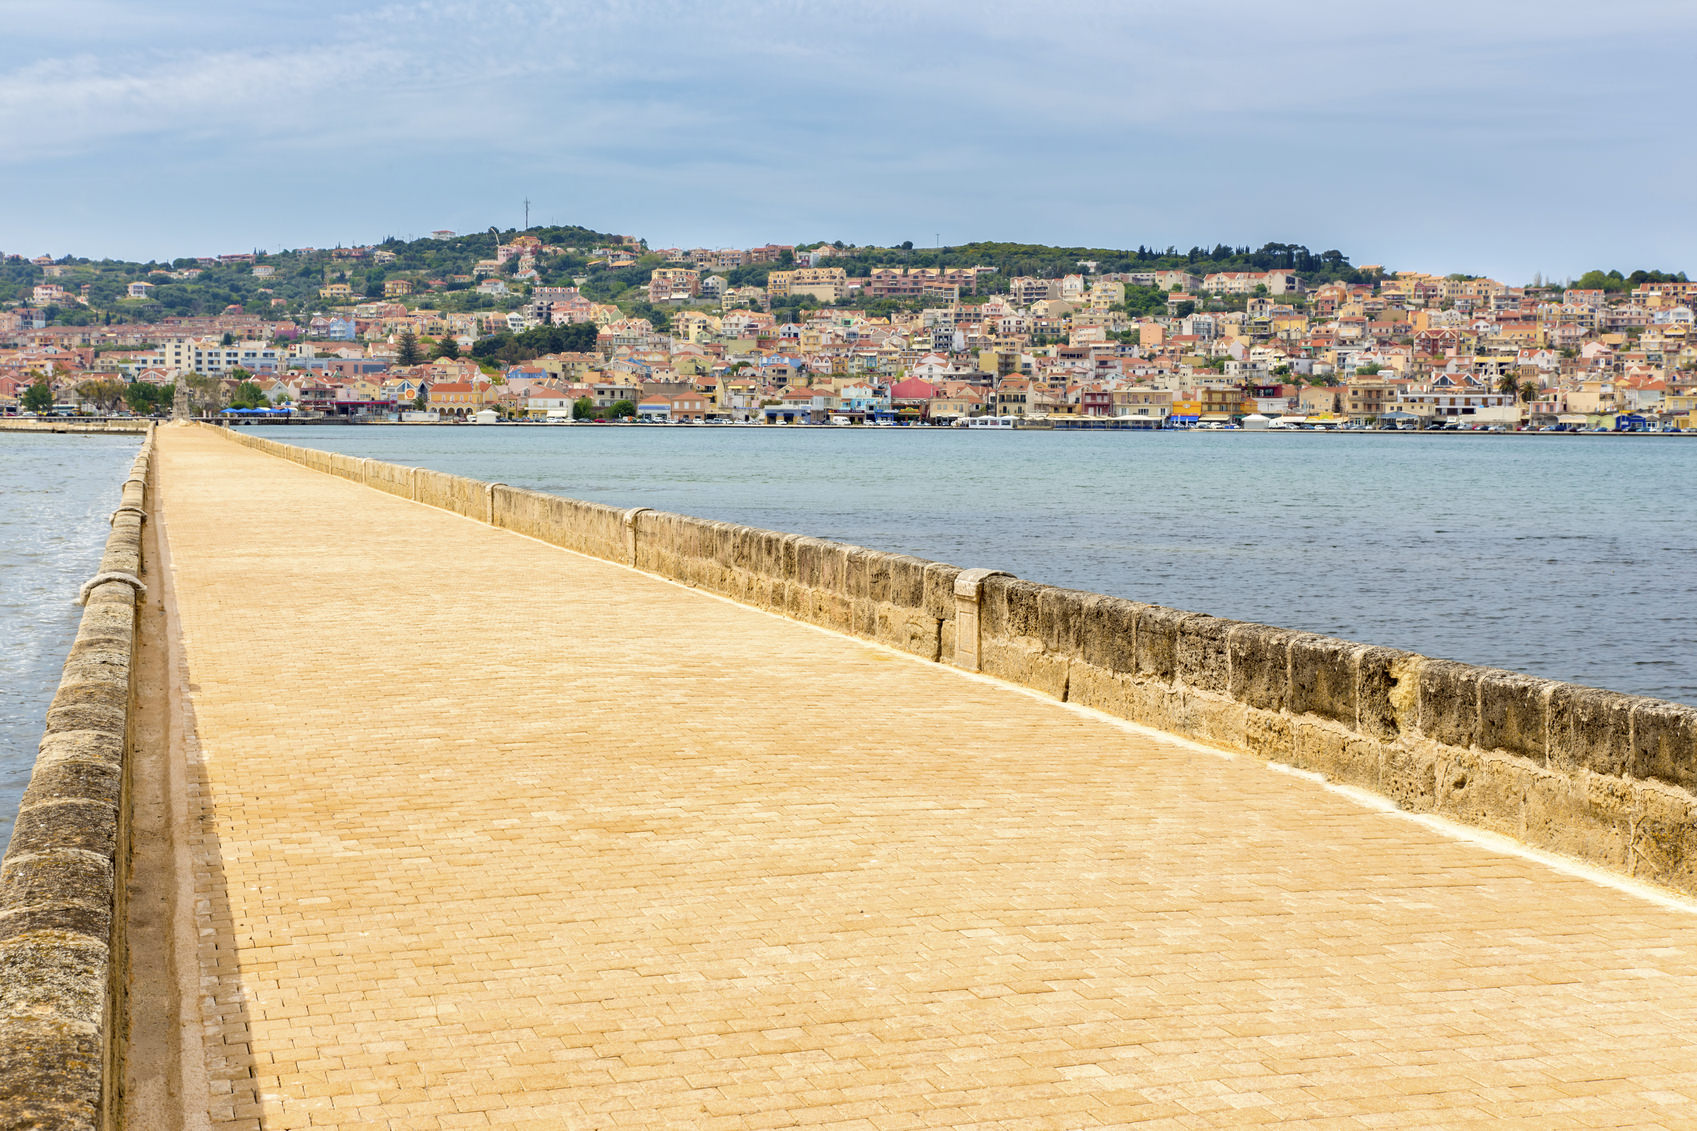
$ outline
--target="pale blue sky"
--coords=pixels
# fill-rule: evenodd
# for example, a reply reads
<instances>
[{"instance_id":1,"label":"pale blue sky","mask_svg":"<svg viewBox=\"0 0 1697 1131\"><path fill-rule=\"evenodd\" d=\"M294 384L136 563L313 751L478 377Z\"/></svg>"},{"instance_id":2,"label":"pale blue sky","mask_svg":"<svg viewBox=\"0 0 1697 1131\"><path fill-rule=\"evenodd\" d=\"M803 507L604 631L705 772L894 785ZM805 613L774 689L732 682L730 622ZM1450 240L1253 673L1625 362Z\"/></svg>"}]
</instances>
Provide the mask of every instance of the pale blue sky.
<instances>
[{"instance_id":1,"label":"pale blue sky","mask_svg":"<svg viewBox=\"0 0 1697 1131\"><path fill-rule=\"evenodd\" d=\"M1697 4L1690 0L1442 0L1396 5L1370 0L1125 0L1121 2L678 0L211 3L204 0L0 0L0 251L153 257L310 245L519 224L526 195L534 218L644 236L657 245L737 245L839 238L859 244L993 239L1118 247L1294 241L1394 267L1490 273L1512 282L1603 267L1697 270L1697 147L1690 145L1689 77L1697 50Z\"/></svg>"}]
</instances>

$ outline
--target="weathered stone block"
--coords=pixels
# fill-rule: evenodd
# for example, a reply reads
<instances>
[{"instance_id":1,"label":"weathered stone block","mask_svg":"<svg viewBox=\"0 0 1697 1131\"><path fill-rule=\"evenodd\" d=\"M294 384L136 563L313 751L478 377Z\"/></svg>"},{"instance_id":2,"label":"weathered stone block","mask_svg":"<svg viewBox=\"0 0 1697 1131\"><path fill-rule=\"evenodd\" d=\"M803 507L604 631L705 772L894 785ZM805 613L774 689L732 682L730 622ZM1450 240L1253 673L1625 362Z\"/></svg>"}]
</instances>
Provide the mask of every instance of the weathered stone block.
<instances>
[{"instance_id":1,"label":"weathered stone block","mask_svg":"<svg viewBox=\"0 0 1697 1131\"><path fill-rule=\"evenodd\" d=\"M69 1023L57 1016L41 1017L17 1014L0 1018L0 1080L6 1083L6 1093L0 1096L0 1127L34 1129L89 1128L100 1127L103 1048L100 1023ZM19 968L0 953L0 981L37 976L37 970ZM52 1050L52 1056L42 1056L43 1050Z\"/></svg>"},{"instance_id":2,"label":"weathered stone block","mask_svg":"<svg viewBox=\"0 0 1697 1131\"><path fill-rule=\"evenodd\" d=\"M956 579L963 570L959 567L938 562L926 562L923 568L923 606L929 615L941 621L953 621L955 600L954 587ZM950 654L946 648L944 655Z\"/></svg>"},{"instance_id":3,"label":"weathered stone block","mask_svg":"<svg viewBox=\"0 0 1697 1131\"><path fill-rule=\"evenodd\" d=\"M1637 786L1637 807L1631 843L1631 874L1686 892L1697 892L1697 807L1688 793L1647 782Z\"/></svg>"},{"instance_id":4,"label":"weathered stone block","mask_svg":"<svg viewBox=\"0 0 1697 1131\"><path fill-rule=\"evenodd\" d=\"M1547 757L1547 729L1548 699L1556 684L1550 681L1512 672L1484 669L1479 677L1479 728L1478 745L1485 750L1500 750L1545 765Z\"/></svg>"},{"instance_id":5,"label":"weathered stone block","mask_svg":"<svg viewBox=\"0 0 1697 1131\"><path fill-rule=\"evenodd\" d=\"M46 715L46 722L48 731L102 731L114 734L122 734L126 728L127 713L125 705L107 705L88 703L67 702L61 705L50 707Z\"/></svg>"},{"instance_id":6,"label":"weathered stone block","mask_svg":"<svg viewBox=\"0 0 1697 1131\"><path fill-rule=\"evenodd\" d=\"M1634 759L1631 738L1631 715L1639 700L1613 692L1564 683L1552 688L1548 704L1548 766L1565 772L1584 769L1601 774L1624 776L1632 771Z\"/></svg>"},{"instance_id":7,"label":"weathered stone block","mask_svg":"<svg viewBox=\"0 0 1697 1131\"><path fill-rule=\"evenodd\" d=\"M1257 624L1237 623L1227 631L1227 647L1229 667L1229 693L1233 699L1257 710L1276 712L1285 709L1289 700L1290 646L1299 633Z\"/></svg>"},{"instance_id":8,"label":"weathered stone block","mask_svg":"<svg viewBox=\"0 0 1697 1131\"><path fill-rule=\"evenodd\" d=\"M846 548L845 571L843 593L854 602L870 600L874 560L884 557L881 553L860 547L851 546Z\"/></svg>"},{"instance_id":9,"label":"weathered stone block","mask_svg":"<svg viewBox=\"0 0 1697 1131\"><path fill-rule=\"evenodd\" d=\"M1189 613L1160 606L1141 606L1138 612L1134 645L1137 675L1170 683L1177 675L1178 638L1180 626Z\"/></svg>"},{"instance_id":10,"label":"weathered stone block","mask_svg":"<svg viewBox=\"0 0 1697 1131\"><path fill-rule=\"evenodd\" d=\"M1533 845L1619 869L1626 869L1628 858L1627 847L1635 798L1631 781L1581 769L1569 772L1542 771L1529 776L1525 797L1524 838Z\"/></svg>"},{"instance_id":11,"label":"weathered stone block","mask_svg":"<svg viewBox=\"0 0 1697 1131\"><path fill-rule=\"evenodd\" d=\"M1126 717L1135 722L1160 729L1176 731L1176 723L1188 720L1189 716L1184 700L1184 690L1171 685L1134 676L1125 681L1127 701L1133 710Z\"/></svg>"},{"instance_id":12,"label":"weathered stone block","mask_svg":"<svg viewBox=\"0 0 1697 1131\"><path fill-rule=\"evenodd\" d=\"M791 583L800 581L800 545L803 541L801 536L790 534L777 534L774 550L780 564L776 575Z\"/></svg>"},{"instance_id":13,"label":"weathered stone block","mask_svg":"<svg viewBox=\"0 0 1697 1131\"><path fill-rule=\"evenodd\" d=\"M795 574L795 546L798 536L779 532L763 532L762 572L773 580L791 581Z\"/></svg>"},{"instance_id":14,"label":"weathered stone block","mask_svg":"<svg viewBox=\"0 0 1697 1131\"><path fill-rule=\"evenodd\" d=\"M1405 809L1416 811L1429 811L1434 807L1437 781L1437 765L1433 748L1427 742L1414 746L1379 744L1379 791Z\"/></svg>"},{"instance_id":15,"label":"weathered stone block","mask_svg":"<svg viewBox=\"0 0 1697 1131\"><path fill-rule=\"evenodd\" d=\"M1355 736L1336 728L1297 720L1296 725L1296 755L1292 762L1301 768L1321 773L1332 781L1378 791L1381 785L1381 764L1384 754L1382 744Z\"/></svg>"},{"instance_id":16,"label":"weathered stone block","mask_svg":"<svg viewBox=\"0 0 1697 1131\"><path fill-rule=\"evenodd\" d=\"M880 642L931 661L938 661L940 652L938 622L919 610L886 603L876 606L876 624L873 637Z\"/></svg>"},{"instance_id":17,"label":"weathered stone block","mask_svg":"<svg viewBox=\"0 0 1697 1131\"><path fill-rule=\"evenodd\" d=\"M1037 603L1038 621L1036 634L1046 650L1057 655L1070 658L1079 655L1081 634L1084 622L1089 618L1091 607L1098 598L1095 594L1085 591L1046 586L1041 586Z\"/></svg>"},{"instance_id":18,"label":"weathered stone block","mask_svg":"<svg viewBox=\"0 0 1697 1131\"><path fill-rule=\"evenodd\" d=\"M888 573L888 601L892 604L907 608L921 609L926 607L926 568L929 563L922 559L906 555L888 555L885 560ZM952 609L953 599L951 590L949 604Z\"/></svg>"},{"instance_id":19,"label":"weathered stone block","mask_svg":"<svg viewBox=\"0 0 1697 1131\"><path fill-rule=\"evenodd\" d=\"M0 928L10 931L22 930L15 913L41 908L61 909L66 919L65 930L73 930L104 942L109 936L114 904L113 870L109 855L77 849L52 848L29 853L10 853L0 874Z\"/></svg>"},{"instance_id":20,"label":"weathered stone block","mask_svg":"<svg viewBox=\"0 0 1697 1131\"><path fill-rule=\"evenodd\" d=\"M1188 688L1185 697L1188 718L1186 734L1205 742L1235 751L1241 751L1247 748L1247 706L1221 695L1198 693Z\"/></svg>"},{"instance_id":21,"label":"weathered stone block","mask_svg":"<svg viewBox=\"0 0 1697 1131\"><path fill-rule=\"evenodd\" d=\"M114 670L104 665L76 665L66 664L64 677L51 703L51 707L83 706L88 707L106 707L123 711L129 699L128 669Z\"/></svg>"},{"instance_id":22,"label":"weathered stone block","mask_svg":"<svg viewBox=\"0 0 1697 1131\"><path fill-rule=\"evenodd\" d=\"M848 563L850 546L835 542L823 542L819 549L818 563L819 575L817 587L824 591L847 595L848 581Z\"/></svg>"},{"instance_id":23,"label":"weathered stone block","mask_svg":"<svg viewBox=\"0 0 1697 1131\"><path fill-rule=\"evenodd\" d=\"M1517 837L1522 836L1524 803L1531 771L1529 764L1504 755L1464 749L1448 749L1441 754L1437 768L1436 810L1457 820Z\"/></svg>"},{"instance_id":24,"label":"weathered stone block","mask_svg":"<svg viewBox=\"0 0 1697 1131\"><path fill-rule=\"evenodd\" d=\"M1059 698L1064 698L1067 687L1068 659L1045 651L1034 637L1016 637L1009 639L981 639L979 671Z\"/></svg>"},{"instance_id":25,"label":"weathered stone block","mask_svg":"<svg viewBox=\"0 0 1697 1131\"><path fill-rule=\"evenodd\" d=\"M796 566L793 579L810 588L819 587L824 572L821 559L827 548L827 544L821 540L809 537L798 537L795 544L795 558Z\"/></svg>"},{"instance_id":26,"label":"weathered stone block","mask_svg":"<svg viewBox=\"0 0 1697 1131\"><path fill-rule=\"evenodd\" d=\"M1229 691L1229 658L1227 646L1228 634L1237 622L1202 614L1191 614L1180 621L1177 634L1175 660L1178 680L1189 689L1224 694Z\"/></svg>"},{"instance_id":27,"label":"weathered stone block","mask_svg":"<svg viewBox=\"0 0 1697 1131\"><path fill-rule=\"evenodd\" d=\"M739 524L718 523L712 552L714 560L720 567L722 577L744 570L750 560L748 555L750 528Z\"/></svg>"},{"instance_id":28,"label":"weathered stone block","mask_svg":"<svg viewBox=\"0 0 1697 1131\"><path fill-rule=\"evenodd\" d=\"M34 778L17 815L7 853L38 853L58 849L74 849L111 857L117 848L117 811L115 803L83 798L46 798L36 792Z\"/></svg>"},{"instance_id":29,"label":"weathered stone block","mask_svg":"<svg viewBox=\"0 0 1697 1131\"><path fill-rule=\"evenodd\" d=\"M1445 745L1466 748L1477 743L1479 735L1479 679L1482 669L1452 661L1428 660L1421 666L1418 680L1419 700L1419 728L1423 734Z\"/></svg>"},{"instance_id":30,"label":"weathered stone block","mask_svg":"<svg viewBox=\"0 0 1697 1131\"><path fill-rule=\"evenodd\" d=\"M1246 708L1245 725L1245 747L1251 754L1272 761L1292 763L1296 755L1296 724L1292 718L1280 712Z\"/></svg>"},{"instance_id":31,"label":"weathered stone block","mask_svg":"<svg viewBox=\"0 0 1697 1131\"><path fill-rule=\"evenodd\" d=\"M847 633L851 630L853 602L840 588L834 588L816 590L819 619L815 622L834 631Z\"/></svg>"},{"instance_id":32,"label":"weathered stone block","mask_svg":"<svg viewBox=\"0 0 1697 1131\"><path fill-rule=\"evenodd\" d=\"M116 761L70 758L52 758L45 754L37 760L21 804L27 806L61 800L79 799L115 807L119 802L122 784L122 768Z\"/></svg>"},{"instance_id":33,"label":"weathered stone block","mask_svg":"<svg viewBox=\"0 0 1697 1131\"><path fill-rule=\"evenodd\" d=\"M1123 673L1108 671L1089 663L1075 660L1070 666L1068 676L1068 701L1124 719L1135 720L1140 698L1135 679Z\"/></svg>"},{"instance_id":34,"label":"weathered stone block","mask_svg":"<svg viewBox=\"0 0 1697 1131\"><path fill-rule=\"evenodd\" d=\"M1690 791L1697 790L1697 708L1675 703L1642 699L1632 709L1632 773L1638 777L1658 780Z\"/></svg>"},{"instance_id":35,"label":"weathered stone block","mask_svg":"<svg viewBox=\"0 0 1697 1131\"><path fill-rule=\"evenodd\" d=\"M100 1026L104 1013L108 953L104 943L80 937L24 936L0 940L0 1018L8 1021L16 1017L51 1018L60 1025Z\"/></svg>"},{"instance_id":36,"label":"weathered stone block","mask_svg":"<svg viewBox=\"0 0 1697 1131\"><path fill-rule=\"evenodd\" d=\"M1294 714L1312 714L1352 726L1357 723L1357 653L1360 646L1351 642L1312 634L1296 633L1289 642L1289 683L1287 707Z\"/></svg>"},{"instance_id":37,"label":"weathered stone block","mask_svg":"<svg viewBox=\"0 0 1697 1131\"><path fill-rule=\"evenodd\" d=\"M1356 694L1357 710L1356 727L1361 733L1384 742L1395 742L1403 732L1417 730L1419 705L1418 674L1424 658L1411 653L1374 646L1363 646L1354 654L1357 673Z\"/></svg>"},{"instance_id":38,"label":"weathered stone block","mask_svg":"<svg viewBox=\"0 0 1697 1131\"><path fill-rule=\"evenodd\" d=\"M1085 607L1078 633L1078 655L1087 663L1106 672L1131 674L1136 671L1135 641L1137 619L1142 605L1115 597L1100 596Z\"/></svg>"},{"instance_id":39,"label":"weathered stone block","mask_svg":"<svg viewBox=\"0 0 1697 1131\"><path fill-rule=\"evenodd\" d=\"M1039 602L1044 586L1006 575L992 575L983 579L980 591L981 634L987 638L1007 639L1021 637L1041 640Z\"/></svg>"},{"instance_id":40,"label":"weathered stone block","mask_svg":"<svg viewBox=\"0 0 1697 1131\"><path fill-rule=\"evenodd\" d=\"M864 598L854 598L849 601L849 626L847 631L858 638L875 640L877 628L877 606L871 600Z\"/></svg>"}]
</instances>

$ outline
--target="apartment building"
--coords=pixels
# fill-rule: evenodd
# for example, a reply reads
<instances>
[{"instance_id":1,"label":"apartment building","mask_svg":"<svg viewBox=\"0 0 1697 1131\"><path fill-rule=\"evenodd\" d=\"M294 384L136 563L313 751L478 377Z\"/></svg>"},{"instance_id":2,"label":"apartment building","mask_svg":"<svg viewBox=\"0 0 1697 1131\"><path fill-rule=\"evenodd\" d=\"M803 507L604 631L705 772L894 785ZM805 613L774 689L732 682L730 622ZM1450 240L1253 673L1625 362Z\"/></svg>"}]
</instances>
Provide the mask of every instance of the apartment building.
<instances>
[{"instance_id":1,"label":"apartment building","mask_svg":"<svg viewBox=\"0 0 1697 1131\"><path fill-rule=\"evenodd\" d=\"M977 294L977 268L874 268L868 274L867 294L872 298L924 297L958 298L962 294Z\"/></svg>"},{"instance_id":2,"label":"apartment building","mask_svg":"<svg viewBox=\"0 0 1697 1131\"><path fill-rule=\"evenodd\" d=\"M1029 306L1036 302L1060 297L1060 280L1047 279L1021 276L1013 278L1010 282L1010 297L1017 306Z\"/></svg>"},{"instance_id":3,"label":"apartment building","mask_svg":"<svg viewBox=\"0 0 1697 1131\"><path fill-rule=\"evenodd\" d=\"M846 296L848 284L845 269L836 267L811 267L785 271L772 271L768 277L768 296L773 299L809 295L824 303L836 302Z\"/></svg>"},{"instance_id":4,"label":"apartment building","mask_svg":"<svg viewBox=\"0 0 1697 1131\"><path fill-rule=\"evenodd\" d=\"M220 375L238 368L254 373L280 371L287 366L286 353L273 346L257 341L246 341L226 346L217 338L179 338L165 340L156 352L142 359L146 367L163 369L177 374L196 372L207 375Z\"/></svg>"},{"instance_id":5,"label":"apartment building","mask_svg":"<svg viewBox=\"0 0 1697 1131\"><path fill-rule=\"evenodd\" d=\"M1212 294L1246 295L1255 293L1257 287L1265 287L1268 294L1280 295L1301 292L1303 288L1300 278L1293 272L1283 271L1261 272L1220 272L1207 275L1202 282L1202 290Z\"/></svg>"},{"instance_id":6,"label":"apartment building","mask_svg":"<svg viewBox=\"0 0 1697 1131\"><path fill-rule=\"evenodd\" d=\"M686 301L700 294L700 270L692 268L658 268L653 271L648 286L648 297L651 304L673 301Z\"/></svg>"}]
</instances>

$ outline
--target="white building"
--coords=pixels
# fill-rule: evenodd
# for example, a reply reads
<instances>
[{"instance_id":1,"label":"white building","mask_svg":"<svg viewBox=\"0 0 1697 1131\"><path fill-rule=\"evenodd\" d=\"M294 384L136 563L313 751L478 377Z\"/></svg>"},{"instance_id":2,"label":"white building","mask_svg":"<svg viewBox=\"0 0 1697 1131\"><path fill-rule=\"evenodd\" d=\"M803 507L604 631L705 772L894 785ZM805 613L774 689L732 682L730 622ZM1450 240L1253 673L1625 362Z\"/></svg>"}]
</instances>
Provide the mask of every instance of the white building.
<instances>
[{"instance_id":1,"label":"white building","mask_svg":"<svg viewBox=\"0 0 1697 1131\"><path fill-rule=\"evenodd\" d=\"M207 375L219 375L238 368L254 373L279 372L286 367L286 353L263 342L247 341L225 346L216 338L177 338L164 341L157 352L137 361L147 367L164 369L177 374L196 372Z\"/></svg>"}]
</instances>

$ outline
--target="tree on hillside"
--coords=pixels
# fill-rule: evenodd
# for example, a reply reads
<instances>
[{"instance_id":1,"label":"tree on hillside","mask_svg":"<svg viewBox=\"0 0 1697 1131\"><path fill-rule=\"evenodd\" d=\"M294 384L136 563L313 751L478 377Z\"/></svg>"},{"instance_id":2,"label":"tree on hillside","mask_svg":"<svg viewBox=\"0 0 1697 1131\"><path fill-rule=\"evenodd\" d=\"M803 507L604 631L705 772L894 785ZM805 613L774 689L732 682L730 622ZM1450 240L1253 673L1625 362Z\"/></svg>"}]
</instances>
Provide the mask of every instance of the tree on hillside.
<instances>
[{"instance_id":1,"label":"tree on hillside","mask_svg":"<svg viewBox=\"0 0 1697 1131\"><path fill-rule=\"evenodd\" d=\"M422 359L421 352L416 334L410 330L405 330L400 335L397 342L397 353L396 364L400 366L411 366L419 364Z\"/></svg>"},{"instance_id":2,"label":"tree on hillside","mask_svg":"<svg viewBox=\"0 0 1697 1131\"><path fill-rule=\"evenodd\" d=\"M595 407L593 400L587 396L579 398L573 402L572 411L572 419L577 420L593 419Z\"/></svg>"},{"instance_id":3,"label":"tree on hillside","mask_svg":"<svg viewBox=\"0 0 1697 1131\"><path fill-rule=\"evenodd\" d=\"M585 323L534 327L516 334L505 332L478 339L471 348L471 356L481 363L494 362L516 363L551 353L593 351L597 346L598 330L594 323Z\"/></svg>"},{"instance_id":4,"label":"tree on hillside","mask_svg":"<svg viewBox=\"0 0 1697 1131\"><path fill-rule=\"evenodd\" d=\"M460 350L457 339L452 334L445 334L437 341L434 351L434 357L439 358L456 359L460 358Z\"/></svg>"}]
</instances>

